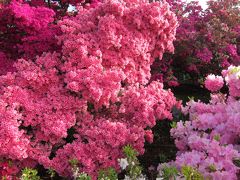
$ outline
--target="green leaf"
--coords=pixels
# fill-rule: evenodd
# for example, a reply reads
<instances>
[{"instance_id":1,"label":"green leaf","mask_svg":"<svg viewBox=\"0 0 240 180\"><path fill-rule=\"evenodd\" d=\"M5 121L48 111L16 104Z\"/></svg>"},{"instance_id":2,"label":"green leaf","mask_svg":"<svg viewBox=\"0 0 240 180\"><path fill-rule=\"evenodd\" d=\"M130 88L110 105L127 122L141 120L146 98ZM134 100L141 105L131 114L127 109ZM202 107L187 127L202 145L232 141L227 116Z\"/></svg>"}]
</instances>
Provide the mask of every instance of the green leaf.
<instances>
[{"instance_id":1,"label":"green leaf","mask_svg":"<svg viewBox=\"0 0 240 180\"><path fill-rule=\"evenodd\" d=\"M72 167L73 167L77 166L78 162L78 160L76 159L70 159L69 162Z\"/></svg>"},{"instance_id":2,"label":"green leaf","mask_svg":"<svg viewBox=\"0 0 240 180\"><path fill-rule=\"evenodd\" d=\"M133 158L137 156L138 155L137 151L134 150L131 146L132 145L127 145L123 147L123 153L124 153L126 157L131 158Z\"/></svg>"},{"instance_id":3,"label":"green leaf","mask_svg":"<svg viewBox=\"0 0 240 180\"><path fill-rule=\"evenodd\" d=\"M164 180L168 180L173 178L174 180L178 174L178 171L176 167L172 166L164 166L162 169L162 176Z\"/></svg>"},{"instance_id":4,"label":"green leaf","mask_svg":"<svg viewBox=\"0 0 240 180\"><path fill-rule=\"evenodd\" d=\"M182 173L184 176L186 180L204 180L204 179L203 175L194 168L190 166L183 166L182 169Z\"/></svg>"},{"instance_id":5,"label":"green leaf","mask_svg":"<svg viewBox=\"0 0 240 180\"><path fill-rule=\"evenodd\" d=\"M177 126L177 122L173 121L175 122L171 122L170 126L172 127L170 128L176 128Z\"/></svg>"},{"instance_id":6,"label":"green leaf","mask_svg":"<svg viewBox=\"0 0 240 180\"><path fill-rule=\"evenodd\" d=\"M50 168L50 170L49 168L47 172L51 178L55 177L56 173L53 169Z\"/></svg>"},{"instance_id":7,"label":"green leaf","mask_svg":"<svg viewBox=\"0 0 240 180\"><path fill-rule=\"evenodd\" d=\"M38 174L37 170L29 168L26 168L22 170L22 173L21 180L40 180L40 177L36 174Z\"/></svg>"},{"instance_id":8,"label":"green leaf","mask_svg":"<svg viewBox=\"0 0 240 180\"><path fill-rule=\"evenodd\" d=\"M118 178L118 176L116 170L113 168L107 168L109 169L101 170L99 171L98 180L117 180Z\"/></svg>"},{"instance_id":9,"label":"green leaf","mask_svg":"<svg viewBox=\"0 0 240 180\"><path fill-rule=\"evenodd\" d=\"M214 135L214 140L219 141L220 141L220 135L218 134L216 135Z\"/></svg>"},{"instance_id":10,"label":"green leaf","mask_svg":"<svg viewBox=\"0 0 240 180\"><path fill-rule=\"evenodd\" d=\"M209 165L208 168L209 172L216 172L216 166L213 164Z\"/></svg>"},{"instance_id":11,"label":"green leaf","mask_svg":"<svg viewBox=\"0 0 240 180\"><path fill-rule=\"evenodd\" d=\"M92 177L88 176L88 174L84 173L80 173L80 175L75 179L78 180L91 180L91 178Z\"/></svg>"},{"instance_id":12,"label":"green leaf","mask_svg":"<svg viewBox=\"0 0 240 180\"><path fill-rule=\"evenodd\" d=\"M234 158L232 161L235 166L240 167L240 158Z\"/></svg>"}]
</instances>

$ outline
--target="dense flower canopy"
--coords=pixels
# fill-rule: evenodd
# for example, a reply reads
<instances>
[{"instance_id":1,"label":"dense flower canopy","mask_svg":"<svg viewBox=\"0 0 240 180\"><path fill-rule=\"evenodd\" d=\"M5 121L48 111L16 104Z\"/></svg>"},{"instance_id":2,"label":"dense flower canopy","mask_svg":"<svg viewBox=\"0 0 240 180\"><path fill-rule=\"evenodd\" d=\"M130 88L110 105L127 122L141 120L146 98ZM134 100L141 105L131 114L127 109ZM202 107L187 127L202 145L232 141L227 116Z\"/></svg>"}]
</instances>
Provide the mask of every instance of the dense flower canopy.
<instances>
[{"instance_id":1,"label":"dense flower canopy","mask_svg":"<svg viewBox=\"0 0 240 180\"><path fill-rule=\"evenodd\" d=\"M211 97L210 103L196 102L192 100L183 108L183 112L189 115L189 121L180 121L171 131L172 136L175 138L175 143L179 151L177 155L176 160L173 164L180 168L187 165L196 168L203 174L205 178L209 178L214 180L225 179L238 180L239 167L234 164L234 160L239 159L240 156L239 151L239 116L240 102L238 98L240 95L240 86L238 86L240 81L239 76L240 68L238 67L232 66L222 72L224 78L229 88L229 97L221 93L216 93L223 85L223 78L220 76L213 76L215 75L208 76L206 84L208 89L215 92Z\"/></svg>"},{"instance_id":2,"label":"dense flower canopy","mask_svg":"<svg viewBox=\"0 0 240 180\"><path fill-rule=\"evenodd\" d=\"M0 16L1 20L0 25L0 34L1 32L0 43L1 48L0 51L0 74L4 74L10 71L14 71L12 66L14 61L19 58L25 57L26 58L35 58L36 55L40 55L44 52L49 51L55 51L59 49L56 42L55 36L60 33L60 29L53 23L55 14L54 11L48 8L40 6L35 7L21 1L15 0L10 2L3 5L0 9ZM5 66L10 67L5 69Z\"/></svg>"},{"instance_id":3,"label":"dense flower canopy","mask_svg":"<svg viewBox=\"0 0 240 180\"><path fill-rule=\"evenodd\" d=\"M161 161L176 160L159 165L160 175L165 179L184 178L189 179L238 180L240 175L239 113L240 105L240 12L238 0L209 0L207 9L203 10L196 1L188 3L182 0L161 0L157 2L146 0L0 0L0 148L0 179L21 179L37 172L30 168L37 168L42 174L53 173L71 180L89 176L94 180L100 179L110 172L113 180L125 175L125 180L143 178L137 156L154 151L160 152ZM164 89L165 85L173 87L181 85L185 83L197 85L199 90L205 88L206 95L211 94L211 98L204 99L205 94L197 93L203 101L191 99L183 107L176 97L184 99L193 92L188 91L179 93L177 87L173 89L175 96L170 89ZM152 160L144 164L147 175L154 176L153 170L156 162ZM163 145L167 149L169 157L161 153ZM159 149L147 149L156 146L155 142L162 143ZM155 163L147 170L147 163ZM26 179L38 179L31 176Z\"/></svg>"},{"instance_id":4,"label":"dense flower canopy","mask_svg":"<svg viewBox=\"0 0 240 180\"><path fill-rule=\"evenodd\" d=\"M18 48L15 53L18 59L14 66L15 70L0 77L0 96L1 132L0 158L13 160L20 168L40 164L47 168L51 168L57 171L60 175L71 176L71 168L69 160L77 159L80 170L96 178L98 171L108 167L119 169L117 159L122 156L122 148L130 143L140 154L144 152L145 134L148 141L151 141L151 133L148 129L154 126L157 120L172 119L171 111L173 107L179 105L171 91L163 89L163 85L156 81L149 83L150 75L150 67L156 57L161 57L165 51L173 52L173 42L178 21L166 2L128 1L107 0L93 8L79 8L76 16L63 18L57 25L52 23L54 12L44 7L32 7L25 3L21 4L17 1L12 1L4 11L10 11L6 18L13 13L17 20L13 30L25 30L24 36L20 36ZM35 36L39 36L47 41L44 45L36 43L31 44L31 38L34 42ZM2 57L14 59L6 47L2 53ZM56 30L60 31L57 38L50 33ZM53 47L48 36L53 37L54 46ZM49 49L46 53L41 47Z\"/></svg>"},{"instance_id":5,"label":"dense flower canopy","mask_svg":"<svg viewBox=\"0 0 240 180\"><path fill-rule=\"evenodd\" d=\"M192 82L195 84L201 84L203 80L207 75L212 74L220 75L222 70L229 67L231 65L240 65L240 48L239 44L240 30L240 7L240 1L236 0L218 0L208 1L208 6L204 11L197 1L188 2L181 0L167 0L171 5L171 9L175 12L178 18L179 26L177 29L176 37L176 41L174 42L175 52L176 53L164 56L165 61L155 62L152 71L154 79L159 79L171 86L180 85L178 84ZM171 82L175 81L175 83Z\"/></svg>"}]
</instances>

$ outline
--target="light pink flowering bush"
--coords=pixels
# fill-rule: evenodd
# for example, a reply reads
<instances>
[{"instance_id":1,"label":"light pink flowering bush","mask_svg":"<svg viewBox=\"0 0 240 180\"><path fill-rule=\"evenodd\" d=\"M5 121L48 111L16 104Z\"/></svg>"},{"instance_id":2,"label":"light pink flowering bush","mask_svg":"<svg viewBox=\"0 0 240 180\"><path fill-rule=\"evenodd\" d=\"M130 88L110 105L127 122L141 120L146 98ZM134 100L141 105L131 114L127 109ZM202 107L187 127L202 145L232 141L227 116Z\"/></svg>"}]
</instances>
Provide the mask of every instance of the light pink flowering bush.
<instances>
[{"instance_id":1,"label":"light pink flowering bush","mask_svg":"<svg viewBox=\"0 0 240 180\"><path fill-rule=\"evenodd\" d=\"M66 18L59 23L63 33L58 39L59 44L62 48L62 52L44 53L34 59L26 58L19 59L15 65L16 71L0 77L0 110L1 124L0 159L12 159L19 169L26 166L30 167L39 164L56 171L63 176L71 177L72 169L69 160L77 160L77 166L81 172L87 173L96 179L98 171L110 167L119 168L117 160L123 156L122 148L129 144L140 153L144 152L144 140L152 141L152 133L149 129L155 125L157 120L172 119L171 111L173 107L179 105L171 91L163 89L163 85L156 81L149 83L150 75L150 67L156 57L161 57L165 51L173 51L173 42L177 25L176 16L170 11L167 2L159 2L149 3L143 0L135 1L128 1L106 0L95 8L89 9L80 8L77 17Z\"/></svg>"},{"instance_id":2,"label":"light pink flowering bush","mask_svg":"<svg viewBox=\"0 0 240 180\"><path fill-rule=\"evenodd\" d=\"M223 71L222 73L225 78L226 82L229 87L229 94L234 97L239 97L240 95L240 67L230 66L228 69Z\"/></svg>"},{"instance_id":3,"label":"light pink flowering bush","mask_svg":"<svg viewBox=\"0 0 240 180\"><path fill-rule=\"evenodd\" d=\"M239 168L234 163L235 160L240 158L239 148L240 116L239 112L240 106L239 96L240 90L238 87L240 81L239 77L240 67L229 66L228 70L223 71L223 74L229 88L229 96L222 94L213 94L209 103L197 102L192 100L183 108L183 112L189 115L189 121L181 122L183 121L178 122L175 127L171 130L171 134L175 139L175 143L179 151L177 155L176 160L173 164L179 168L186 166L190 166L195 168L202 173L205 178L209 178L215 180L226 179L237 180L239 177ZM221 87L212 82L205 82L208 89L215 91ZM213 75L206 80L216 80L216 78L220 79L221 85L222 87L222 78Z\"/></svg>"}]
</instances>

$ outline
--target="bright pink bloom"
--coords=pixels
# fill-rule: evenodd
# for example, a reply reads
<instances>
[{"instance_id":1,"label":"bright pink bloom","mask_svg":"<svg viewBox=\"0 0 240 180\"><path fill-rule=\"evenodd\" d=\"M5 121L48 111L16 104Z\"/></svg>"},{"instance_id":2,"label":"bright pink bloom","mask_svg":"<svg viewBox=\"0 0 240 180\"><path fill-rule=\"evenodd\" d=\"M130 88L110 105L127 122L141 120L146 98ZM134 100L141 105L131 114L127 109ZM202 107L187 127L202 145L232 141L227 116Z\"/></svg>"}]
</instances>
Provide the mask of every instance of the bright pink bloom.
<instances>
[{"instance_id":1,"label":"bright pink bloom","mask_svg":"<svg viewBox=\"0 0 240 180\"><path fill-rule=\"evenodd\" d=\"M36 42L32 45L21 43L18 47L23 51L23 56L14 65L17 71L0 76L0 114L1 118L0 139L0 156L18 162L19 168L39 164L55 170L61 175L71 178L72 174L69 160L77 159L79 163L79 170L87 173L96 179L98 171L109 167L120 168L117 160L123 156L122 149L125 145L131 144L141 155L144 151L145 138L152 142L151 134L147 129L155 125L157 120L172 119L172 108L179 105L171 90L163 90L163 84L155 81L149 82L151 76L150 68L155 58L161 57L165 51L173 52L173 42L178 21L166 2L158 2L150 3L144 0L134 1L128 1L106 0L95 8L80 8L76 16L69 18L64 18L59 24L63 33L57 37L59 45L54 46L50 43L57 40L48 38L55 34L55 27L52 23L54 12L44 7L34 7L18 2L9 5L17 20L16 25L19 29L24 29L27 35L20 38L22 42ZM51 47L48 53L44 53L44 46ZM58 52L51 52L59 46ZM41 42L37 42L39 35ZM45 45L43 39L48 41ZM51 30L45 32L45 28ZM34 58L30 57L40 54Z\"/></svg>"},{"instance_id":2,"label":"bright pink bloom","mask_svg":"<svg viewBox=\"0 0 240 180\"><path fill-rule=\"evenodd\" d=\"M153 141L153 137L154 139L153 134L151 130L146 130L145 133L145 138L147 142L152 143Z\"/></svg>"},{"instance_id":3,"label":"bright pink bloom","mask_svg":"<svg viewBox=\"0 0 240 180\"><path fill-rule=\"evenodd\" d=\"M224 83L223 78L220 76L216 76L212 74L211 74L207 76L205 81L204 83L206 88L212 92L214 92L218 91L223 87Z\"/></svg>"},{"instance_id":4,"label":"bright pink bloom","mask_svg":"<svg viewBox=\"0 0 240 180\"><path fill-rule=\"evenodd\" d=\"M206 63L210 63L210 62L213 57L212 52L207 48L203 48L202 50L198 50L196 53L196 57L200 59L202 61Z\"/></svg>"}]
</instances>

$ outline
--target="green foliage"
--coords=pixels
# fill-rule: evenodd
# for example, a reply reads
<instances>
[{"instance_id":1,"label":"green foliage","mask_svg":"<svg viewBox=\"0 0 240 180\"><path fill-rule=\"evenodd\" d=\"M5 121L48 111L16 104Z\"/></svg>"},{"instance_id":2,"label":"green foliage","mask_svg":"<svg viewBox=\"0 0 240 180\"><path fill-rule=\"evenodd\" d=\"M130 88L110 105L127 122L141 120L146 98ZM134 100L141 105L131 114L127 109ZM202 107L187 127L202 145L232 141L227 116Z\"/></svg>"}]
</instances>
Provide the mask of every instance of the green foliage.
<instances>
[{"instance_id":1,"label":"green foliage","mask_svg":"<svg viewBox=\"0 0 240 180\"><path fill-rule=\"evenodd\" d=\"M88 174L84 173L80 173L78 177L77 176L76 180L91 180L91 178L92 177L88 176Z\"/></svg>"},{"instance_id":2,"label":"green foliage","mask_svg":"<svg viewBox=\"0 0 240 180\"><path fill-rule=\"evenodd\" d=\"M117 180L118 178L118 176L116 170L113 168L107 168L109 169L99 171L98 180Z\"/></svg>"},{"instance_id":3,"label":"green foliage","mask_svg":"<svg viewBox=\"0 0 240 180\"><path fill-rule=\"evenodd\" d=\"M159 159L160 163L162 163L167 162L167 158L168 159L165 154L159 154Z\"/></svg>"},{"instance_id":4,"label":"green foliage","mask_svg":"<svg viewBox=\"0 0 240 180\"><path fill-rule=\"evenodd\" d=\"M91 180L91 178L88 174L83 172L79 172L79 170L78 163L79 163L77 159L70 159L69 162L72 168L72 172L74 176L74 179L77 180Z\"/></svg>"},{"instance_id":5,"label":"green foliage","mask_svg":"<svg viewBox=\"0 0 240 180\"><path fill-rule=\"evenodd\" d=\"M11 167L13 166L13 162L10 160L8 160L8 166Z\"/></svg>"},{"instance_id":6,"label":"green foliage","mask_svg":"<svg viewBox=\"0 0 240 180\"><path fill-rule=\"evenodd\" d=\"M177 122L173 121L173 123L172 121L170 125L171 127L172 128L176 128L177 126Z\"/></svg>"},{"instance_id":7,"label":"green foliage","mask_svg":"<svg viewBox=\"0 0 240 180\"><path fill-rule=\"evenodd\" d=\"M182 173L184 176L186 180L204 180L204 178L202 174L192 167L188 166L183 166L182 169Z\"/></svg>"},{"instance_id":8,"label":"green foliage","mask_svg":"<svg viewBox=\"0 0 240 180\"><path fill-rule=\"evenodd\" d=\"M73 167L77 166L78 162L78 160L76 159L70 159L69 162L71 166L72 167Z\"/></svg>"},{"instance_id":9,"label":"green foliage","mask_svg":"<svg viewBox=\"0 0 240 180\"><path fill-rule=\"evenodd\" d=\"M56 174L56 173L53 169L49 168L51 169L48 169L47 173L49 174L50 178L54 178Z\"/></svg>"},{"instance_id":10,"label":"green foliage","mask_svg":"<svg viewBox=\"0 0 240 180\"><path fill-rule=\"evenodd\" d=\"M230 72L230 74L235 74L240 71L240 67L237 66L237 67L232 68Z\"/></svg>"},{"instance_id":11,"label":"green foliage","mask_svg":"<svg viewBox=\"0 0 240 180\"><path fill-rule=\"evenodd\" d=\"M95 108L94 109L94 104L89 102L87 102L87 108L88 106L87 110L92 113L94 112Z\"/></svg>"},{"instance_id":12,"label":"green foliage","mask_svg":"<svg viewBox=\"0 0 240 180\"><path fill-rule=\"evenodd\" d=\"M234 158L232 161L235 166L240 167L240 159L238 158Z\"/></svg>"},{"instance_id":13,"label":"green foliage","mask_svg":"<svg viewBox=\"0 0 240 180\"><path fill-rule=\"evenodd\" d=\"M194 96L188 96L188 100L190 101L194 101Z\"/></svg>"},{"instance_id":14,"label":"green foliage","mask_svg":"<svg viewBox=\"0 0 240 180\"><path fill-rule=\"evenodd\" d=\"M221 138L219 134L215 135L214 136L214 140L219 141L220 141L220 137Z\"/></svg>"},{"instance_id":15,"label":"green foliage","mask_svg":"<svg viewBox=\"0 0 240 180\"><path fill-rule=\"evenodd\" d=\"M131 165L130 163L128 170L129 177L133 180L135 180L140 176L141 176L142 171L142 167L138 165L133 165L135 164Z\"/></svg>"},{"instance_id":16,"label":"green foliage","mask_svg":"<svg viewBox=\"0 0 240 180\"><path fill-rule=\"evenodd\" d=\"M29 168L26 168L22 170L22 173L21 180L40 180L40 177L36 174L38 174L37 170Z\"/></svg>"},{"instance_id":17,"label":"green foliage","mask_svg":"<svg viewBox=\"0 0 240 180\"><path fill-rule=\"evenodd\" d=\"M178 171L176 167L170 166L171 167L165 166L162 168L162 177L164 180L175 179L176 179L177 174L178 176Z\"/></svg>"},{"instance_id":18,"label":"green foliage","mask_svg":"<svg viewBox=\"0 0 240 180\"><path fill-rule=\"evenodd\" d=\"M132 159L133 160L137 158L136 156L138 155L137 151L136 151L129 145L127 145L123 147L123 152L125 156L129 159Z\"/></svg>"},{"instance_id":19,"label":"green foliage","mask_svg":"<svg viewBox=\"0 0 240 180\"><path fill-rule=\"evenodd\" d=\"M213 164L209 165L208 168L209 172L215 172L216 170L216 166Z\"/></svg>"},{"instance_id":20,"label":"green foliage","mask_svg":"<svg viewBox=\"0 0 240 180\"><path fill-rule=\"evenodd\" d=\"M142 167L141 167L139 162L137 158L138 153L137 152L137 151L133 149L130 145L128 145L123 148L123 152L126 157L129 164L126 170L127 171L127 175L133 180L137 179L140 175L141 177L142 171Z\"/></svg>"}]
</instances>

